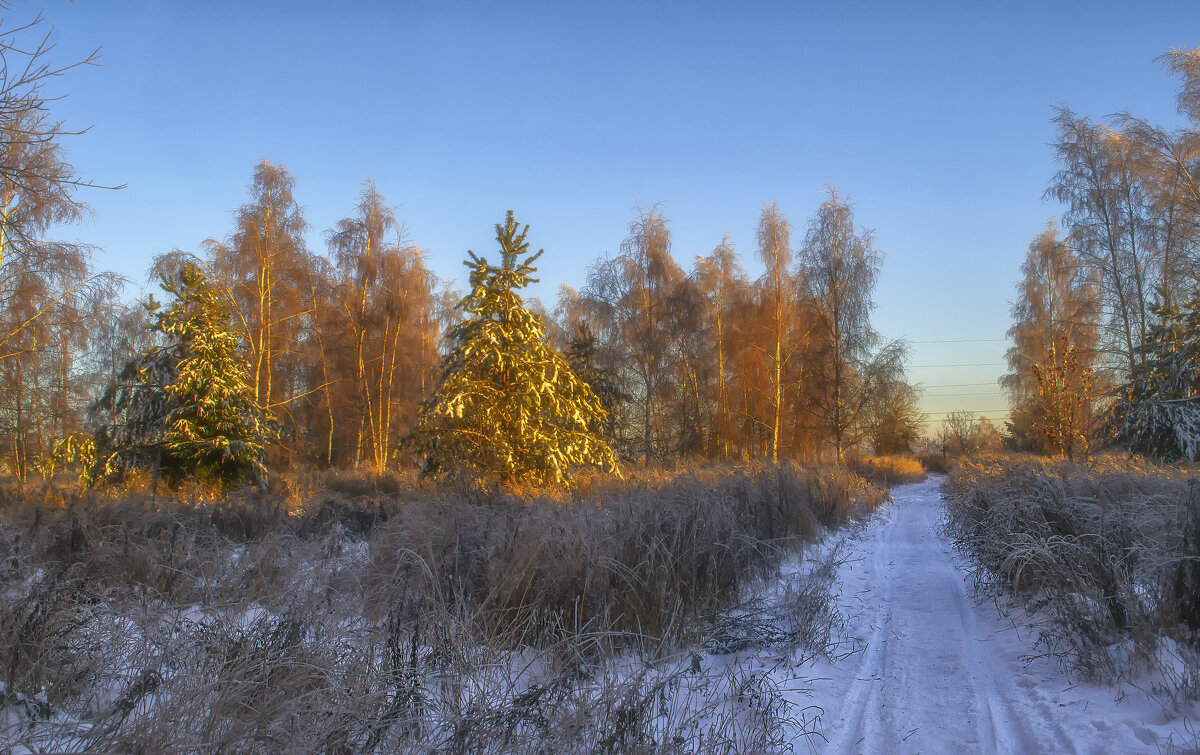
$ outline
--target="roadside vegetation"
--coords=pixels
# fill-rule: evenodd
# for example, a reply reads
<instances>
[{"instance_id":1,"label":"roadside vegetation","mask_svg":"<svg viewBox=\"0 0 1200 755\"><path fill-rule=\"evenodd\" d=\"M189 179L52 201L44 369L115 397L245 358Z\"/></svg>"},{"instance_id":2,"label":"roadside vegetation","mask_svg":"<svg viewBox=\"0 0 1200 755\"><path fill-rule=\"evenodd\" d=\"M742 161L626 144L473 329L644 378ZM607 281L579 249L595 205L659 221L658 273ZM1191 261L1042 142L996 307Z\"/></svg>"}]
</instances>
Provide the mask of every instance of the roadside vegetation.
<instances>
[{"instance_id":1,"label":"roadside vegetation","mask_svg":"<svg viewBox=\"0 0 1200 755\"><path fill-rule=\"evenodd\" d=\"M1019 456L986 455L962 460L950 475L945 486L949 529L958 545L974 560L977 583L1028 610L1039 631L1038 648L1085 677L1110 681L1151 679L1152 691L1174 704L1200 698L1200 491L1195 472L1125 457L1103 456L1088 464Z\"/></svg>"},{"instance_id":2,"label":"roadside vegetation","mask_svg":"<svg viewBox=\"0 0 1200 755\"><path fill-rule=\"evenodd\" d=\"M41 751L427 751L431 748L462 752L535 751L666 752L688 741L687 751L730 752L777 736L782 697L754 686L767 681L699 660L765 645L809 655L825 651L835 618L828 590L833 571L816 563L786 600L791 615L769 621L750 599L763 578L775 578L783 558L882 501L880 489L837 467L757 464L582 480L574 494L552 498L425 485L411 479L334 474L206 500L198 489L152 498L149 492L65 494L47 489L45 502L10 496L0 508L0 676L4 708L24 714L6 718L0 742Z\"/></svg>"}]
</instances>

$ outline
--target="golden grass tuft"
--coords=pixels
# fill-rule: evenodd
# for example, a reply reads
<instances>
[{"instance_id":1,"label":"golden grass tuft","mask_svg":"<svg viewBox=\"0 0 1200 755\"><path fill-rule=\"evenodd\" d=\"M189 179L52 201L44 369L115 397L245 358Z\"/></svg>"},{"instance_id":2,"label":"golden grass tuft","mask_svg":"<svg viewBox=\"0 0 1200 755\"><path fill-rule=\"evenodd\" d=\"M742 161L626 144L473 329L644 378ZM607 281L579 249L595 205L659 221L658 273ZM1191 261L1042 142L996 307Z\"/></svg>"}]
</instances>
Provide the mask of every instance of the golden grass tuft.
<instances>
[{"instance_id":1,"label":"golden grass tuft","mask_svg":"<svg viewBox=\"0 0 1200 755\"><path fill-rule=\"evenodd\" d=\"M852 458L847 465L852 471L866 479L887 486L919 482L925 479L927 470L920 460L913 456L903 455L886 455L884 456L869 456Z\"/></svg>"}]
</instances>

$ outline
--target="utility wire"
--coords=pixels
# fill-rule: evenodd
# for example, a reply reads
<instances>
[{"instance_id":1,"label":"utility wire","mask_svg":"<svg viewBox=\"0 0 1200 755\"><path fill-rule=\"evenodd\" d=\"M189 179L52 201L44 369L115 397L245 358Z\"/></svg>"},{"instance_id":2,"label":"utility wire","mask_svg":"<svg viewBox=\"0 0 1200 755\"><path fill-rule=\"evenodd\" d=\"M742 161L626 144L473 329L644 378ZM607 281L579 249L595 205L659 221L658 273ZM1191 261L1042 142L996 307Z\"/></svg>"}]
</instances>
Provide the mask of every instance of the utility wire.
<instances>
[{"instance_id":1,"label":"utility wire","mask_svg":"<svg viewBox=\"0 0 1200 755\"><path fill-rule=\"evenodd\" d=\"M938 364L916 365L907 365L908 368L933 368L956 367L990 367L994 366L998 367L1003 366L1007 366L1006 363L966 363L964 364Z\"/></svg>"},{"instance_id":2,"label":"utility wire","mask_svg":"<svg viewBox=\"0 0 1200 755\"><path fill-rule=\"evenodd\" d=\"M1010 339L1004 338L997 339L966 339L936 340L910 341L907 343L916 344L942 344L965 343L983 343L1006 342Z\"/></svg>"},{"instance_id":3,"label":"utility wire","mask_svg":"<svg viewBox=\"0 0 1200 755\"><path fill-rule=\"evenodd\" d=\"M947 415L959 412L966 411L972 414L1003 413L1008 413L1012 410L1006 408L1006 409L971 410L964 410L964 409L945 411L933 412L923 412L924 414L931 415Z\"/></svg>"},{"instance_id":4,"label":"utility wire","mask_svg":"<svg viewBox=\"0 0 1200 755\"><path fill-rule=\"evenodd\" d=\"M929 385L919 386L925 388L939 388L962 387L972 387L995 386L997 382L994 381L990 382L977 383L963 384L945 384Z\"/></svg>"},{"instance_id":5,"label":"utility wire","mask_svg":"<svg viewBox=\"0 0 1200 755\"><path fill-rule=\"evenodd\" d=\"M982 396L995 396L1001 393L1000 389L994 392L970 393L929 394L923 394L923 398L961 397Z\"/></svg>"}]
</instances>

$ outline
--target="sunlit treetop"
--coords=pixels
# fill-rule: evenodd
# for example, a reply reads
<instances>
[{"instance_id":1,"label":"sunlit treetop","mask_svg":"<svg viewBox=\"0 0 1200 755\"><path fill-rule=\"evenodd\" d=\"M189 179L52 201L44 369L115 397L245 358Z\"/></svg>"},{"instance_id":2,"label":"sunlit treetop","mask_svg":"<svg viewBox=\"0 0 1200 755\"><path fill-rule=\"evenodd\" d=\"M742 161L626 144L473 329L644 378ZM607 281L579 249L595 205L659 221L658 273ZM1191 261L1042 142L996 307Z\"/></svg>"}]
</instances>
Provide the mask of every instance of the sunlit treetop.
<instances>
[{"instance_id":1,"label":"sunlit treetop","mask_svg":"<svg viewBox=\"0 0 1200 755\"><path fill-rule=\"evenodd\" d=\"M468 250L469 259L462 263L471 270L469 281L471 292L459 306L468 312L480 312L487 307L491 295L497 297L497 303L504 307L522 307L522 299L515 291L529 284L538 283L539 279L531 276L537 270L533 264L545 251L529 254L529 244L526 238L529 228L528 224L518 233L512 210L507 212L505 225L495 224L497 241L501 244L501 267L491 266L486 259ZM527 255L524 260L518 260L522 255Z\"/></svg>"}]
</instances>

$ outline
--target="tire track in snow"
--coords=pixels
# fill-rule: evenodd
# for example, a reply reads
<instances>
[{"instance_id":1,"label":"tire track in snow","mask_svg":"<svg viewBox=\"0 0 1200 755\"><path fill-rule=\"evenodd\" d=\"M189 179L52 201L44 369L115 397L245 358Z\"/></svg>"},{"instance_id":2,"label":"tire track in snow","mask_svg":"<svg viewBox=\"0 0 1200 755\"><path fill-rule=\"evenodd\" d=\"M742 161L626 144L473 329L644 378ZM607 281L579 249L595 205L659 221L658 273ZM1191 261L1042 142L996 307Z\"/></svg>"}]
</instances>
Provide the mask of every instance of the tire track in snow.
<instances>
[{"instance_id":1,"label":"tire track in snow","mask_svg":"<svg viewBox=\"0 0 1200 755\"><path fill-rule=\"evenodd\" d=\"M999 645L999 622L977 622L976 609L967 595L963 576L950 555L950 546L940 532L941 508L937 479L894 490L896 500L873 520L857 547L869 554L855 600L863 601L861 613L851 619L851 635L867 643L853 674L846 674L841 701L826 707L824 719L828 744L822 750L832 753L891 752L1074 752L1072 742L1037 695L1017 684L1013 665L1016 660Z\"/></svg>"},{"instance_id":2,"label":"tire track in snow","mask_svg":"<svg viewBox=\"0 0 1200 755\"><path fill-rule=\"evenodd\" d=\"M879 546L872 551L869 570L866 575L864 587L854 598L864 602L864 610L856 623L870 627L870 634L865 637L854 637L855 642L865 643L851 686L840 711L826 711L839 716L842 722L836 738L830 739L827 751L837 753L852 752L864 738L863 731L868 718L868 711L877 706L875 699L886 663L886 650L885 635L889 618L888 613L891 602L891 581L882 576L888 565L889 555L886 545L890 540L888 536L896 523L890 506L880 513L886 525L875 539Z\"/></svg>"}]
</instances>

